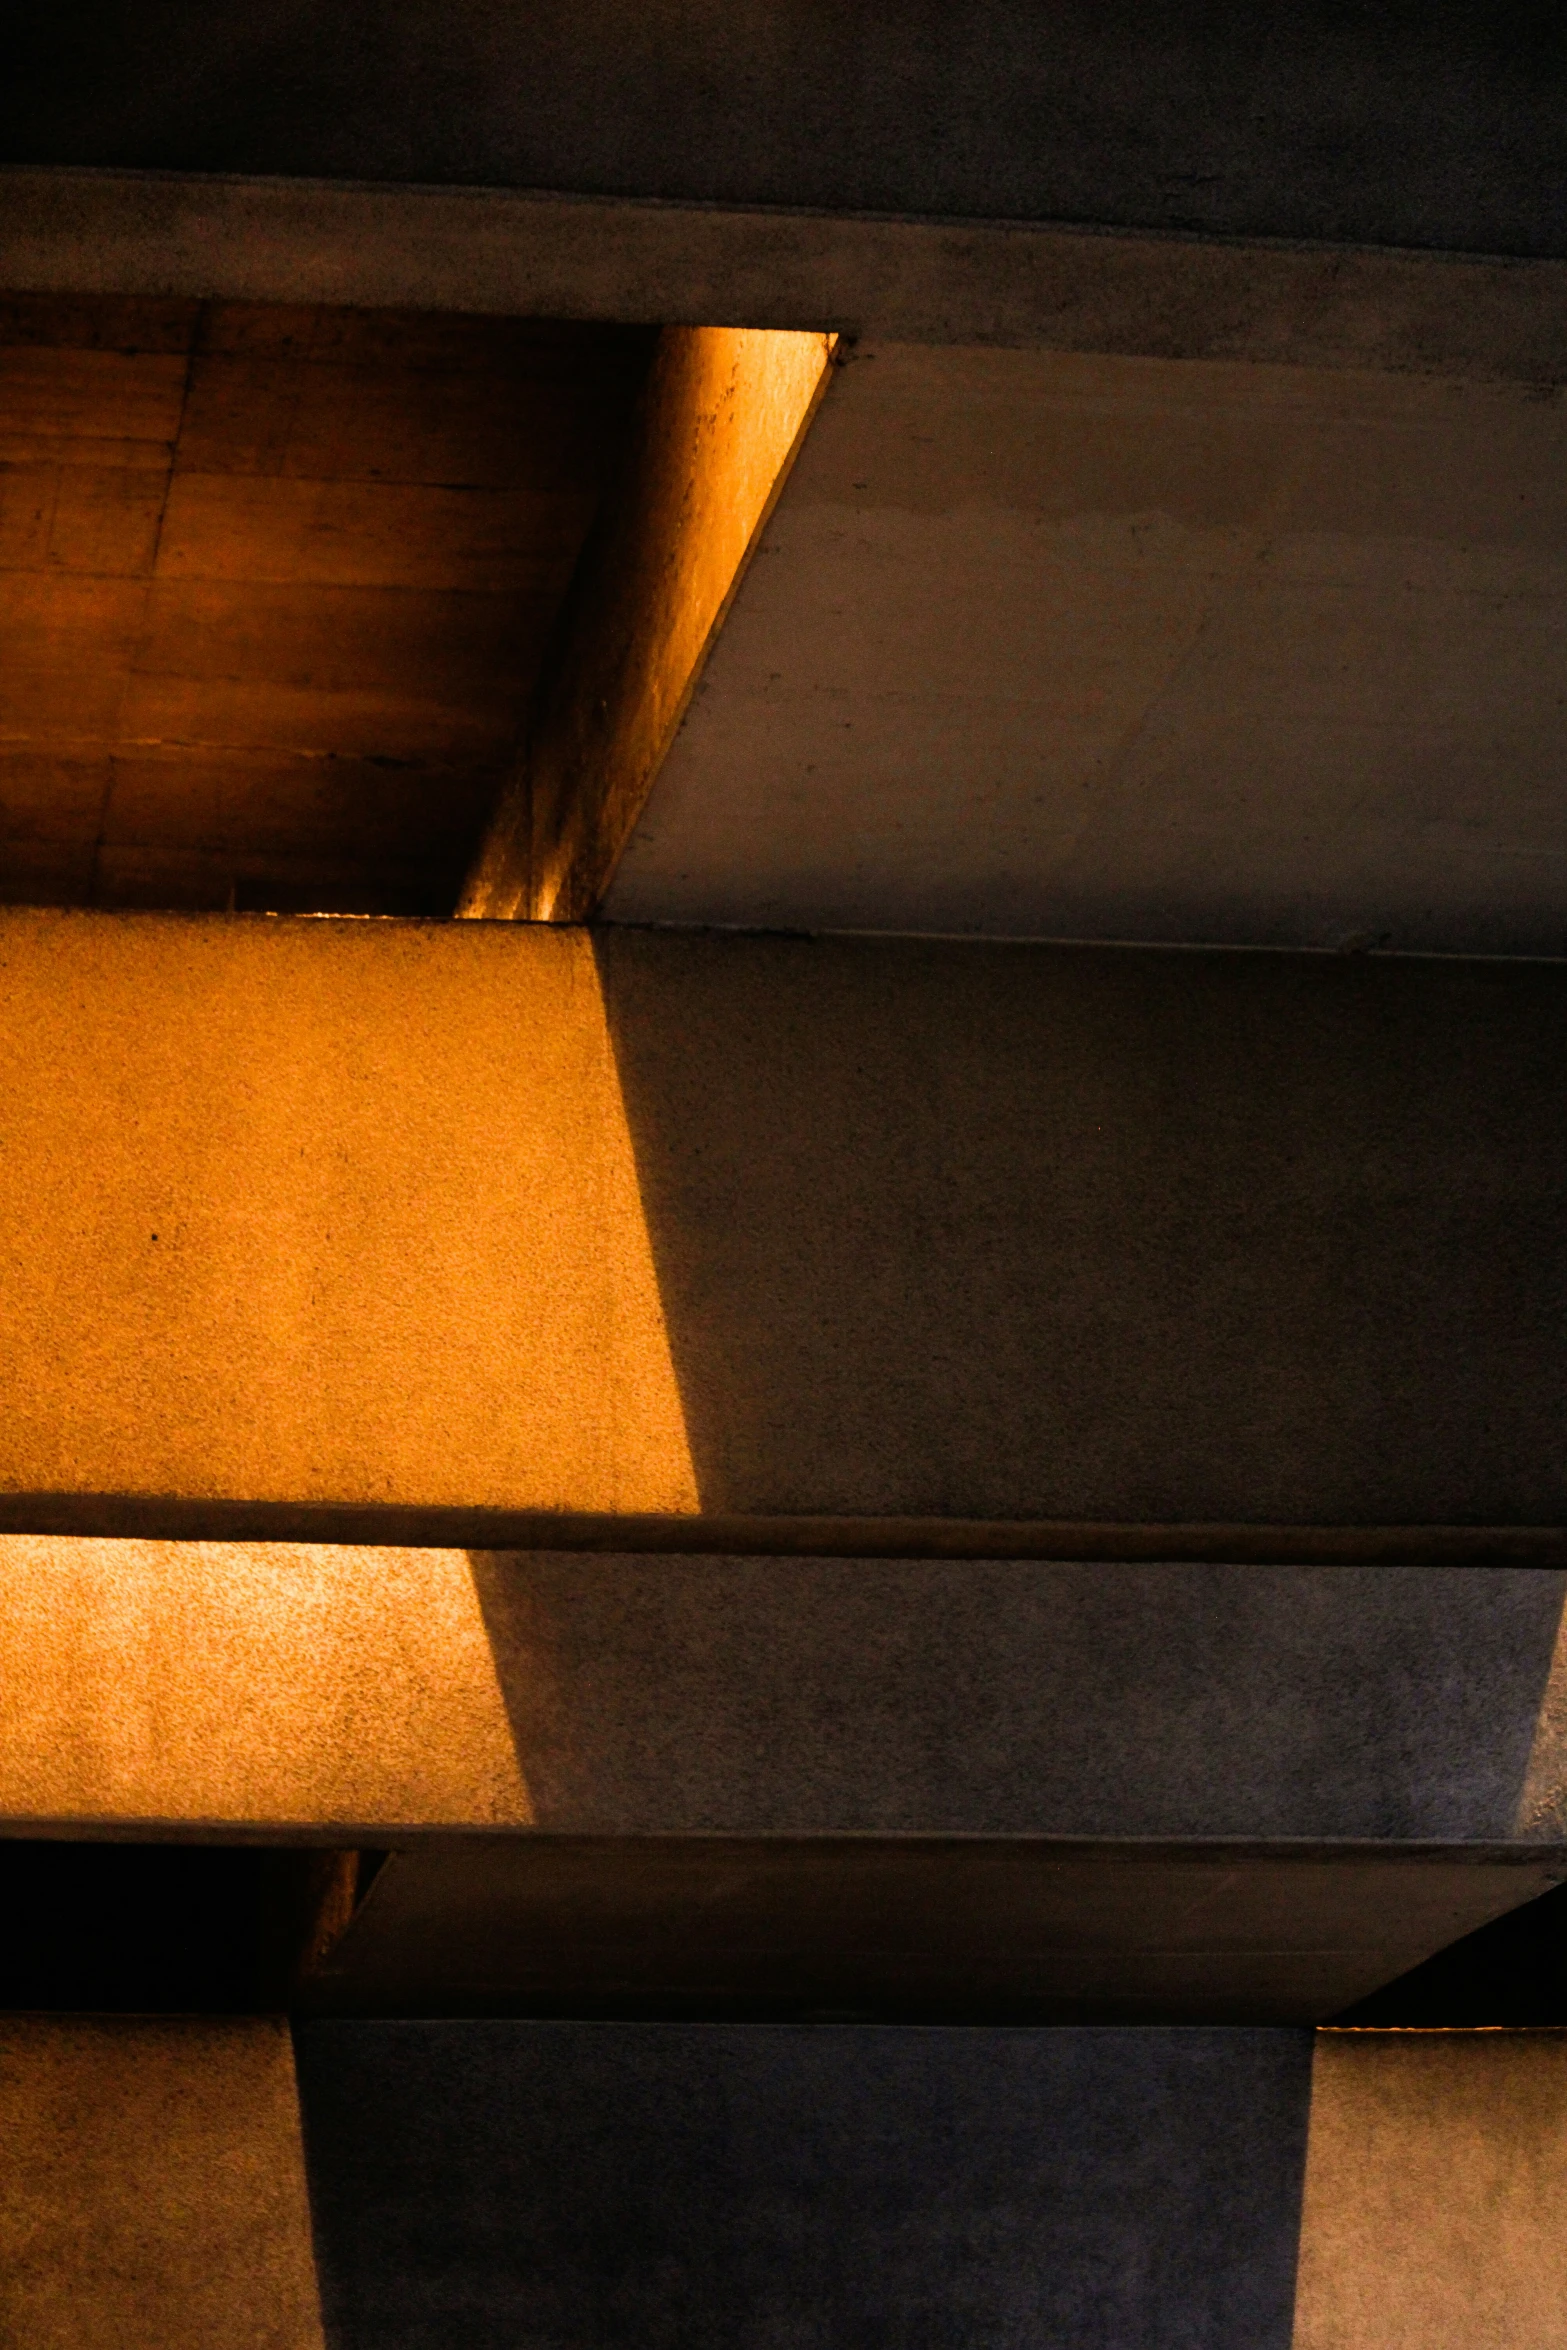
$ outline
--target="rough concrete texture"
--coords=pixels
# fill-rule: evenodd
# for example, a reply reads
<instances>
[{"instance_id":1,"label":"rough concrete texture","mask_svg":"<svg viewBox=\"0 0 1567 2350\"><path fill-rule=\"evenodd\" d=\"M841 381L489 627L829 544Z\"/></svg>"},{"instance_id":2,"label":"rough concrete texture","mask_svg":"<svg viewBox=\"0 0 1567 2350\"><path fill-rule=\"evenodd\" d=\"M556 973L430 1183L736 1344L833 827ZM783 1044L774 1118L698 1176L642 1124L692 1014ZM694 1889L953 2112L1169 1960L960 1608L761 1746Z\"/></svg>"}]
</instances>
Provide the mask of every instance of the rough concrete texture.
<instances>
[{"instance_id":1,"label":"rough concrete texture","mask_svg":"<svg viewBox=\"0 0 1567 2350\"><path fill-rule=\"evenodd\" d=\"M584 935L496 926L14 914L0 917L1 1078L8 1146L0 1182L0 1270L11 1346L1 1386L0 1482L12 1489L450 1501L527 1496L544 1508L691 1510L696 1496L591 946Z\"/></svg>"},{"instance_id":2,"label":"rough concrete texture","mask_svg":"<svg viewBox=\"0 0 1567 2350\"><path fill-rule=\"evenodd\" d=\"M1558 2350L1567 2298L1567 2040L1562 2032L1328 2034L1317 2037L1293 2350Z\"/></svg>"},{"instance_id":3,"label":"rough concrete texture","mask_svg":"<svg viewBox=\"0 0 1567 2350\"><path fill-rule=\"evenodd\" d=\"M21 2350L323 2350L291 2045L281 2021L0 2018L0 2339Z\"/></svg>"},{"instance_id":4,"label":"rough concrete texture","mask_svg":"<svg viewBox=\"0 0 1567 2350\"><path fill-rule=\"evenodd\" d=\"M564 1836L882 1834L1559 1844L1567 1837L1567 1704L1562 1573L1527 1569L1119 1567L1000 1562L657 1558L9 1538L0 1542L0 1816L12 1823L317 1831L533 1828Z\"/></svg>"},{"instance_id":5,"label":"rough concrete texture","mask_svg":"<svg viewBox=\"0 0 1567 2350\"><path fill-rule=\"evenodd\" d=\"M1564 966L569 932L534 926L15 913L0 916L3 1288L8 1344L0 1379L0 1490L68 1532L71 1501L103 1532L101 1496L535 1511L1546 1525L1567 1521Z\"/></svg>"},{"instance_id":6,"label":"rough concrete texture","mask_svg":"<svg viewBox=\"0 0 1567 2350\"><path fill-rule=\"evenodd\" d=\"M842 0L738 0L722 9L649 8L619 0L537 0L524 10L453 0L434 27L421 0L341 7L260 0L239 20L219 19L198 0L168 0L153 16L95 0L68 0L25 25L0 113L0 155L13 162L447 182L862 212L1096 221L1174 230L1523 253L1564 251L1560 122L1567 68L1559 22L1552 12L1458 0L1416 10L1347 9L1329 0L1257 0L1242 14L1209 7L1151 10L1133 0L894 0L872 12Z\"/></svg>"},{"instance_id":7,"label":"rough concrete texture","mask_svg":"<svg viewBox=\"0 0 1567 2350\"><path fill-rule=\"evenodd\" d=\"M899 339L1403 371L1549 386L1567 375L1561 265L1393 249L1247 244L1024 223L889 218L532 194L508 190L0 166L0 282L12 289L483 312L540 317L837 330Z\"/></svg>"},{"instance_id":8,"label":"rough concrete texture","mask_svg":"<svg viewBox=\"0 0 1567 2350\"><path fill-rule=\"evenodd\" d=\"M755 2031L479 2023L314 2024L299 2032L299 2064L323 2300L339 2350L612 2350L672 2350L699 2342L819 2350L1017 2350L1066 2341L1076 2350L1281 2349L1288 2344L1310 2065L1310 2039L1297 2033Z\"/></svg>"},{"instance_id":9,"label":"rough concrete texture","mask_svg":"<svg viewBox=\"0 0 1567 2350\"><path fill-rule=\"evenodd\" d=\"M473 1569L534 1819L571 1834L881 1833L1494 1842L1567 1837L1567 1767L1553 1694L1567 1670L1561 1627L1564 1576L1531 1570L1072 1567L1025 1563L553 1558L474 1553Z\"/></svg>"},{"instance_id":10,"label":"rough concrete texture","mask_svg":"<svg viewBox=\"0 0 1567 2350\"><path fill-rule=\"evenodd\" d=\"M1567 950L1560 877L1567 839L1558 779L1560 710L1567 683L1567 412L1538 389L1322 369L863 344L835 377L605 902L613 920L1553 955Z\"/></svg>"},{"instance_id":11,"label":"rough concrete texture","mask_svg":"<svg viewBox=\"0 0 1567 2350\"><path fill-rule=\"evenodd\" d=\"M617 493L576 573L554 665L535 704L521 756L477 849L456 909L465 917L577 921L593 913L645 800L757 539L825 388L833 356L830 337L725 328L669 329L660 334L624 458Z\"/></svg>"},{"instance_id":12,"label":"rough concrete texture","mask_svg":"<svg viewBox=\"0 0 1567 2350\"><path fill-rule=\"evenodd\" d=\"M1567 1224L1563 1218L1567 966L977 947L946 943L664 937L603 932L597 954L697 1487L705 1508L814 1507L1014 1515L1131 1519L1556 1523L1567 1517L1560 1353L1567 1344Z\"/></svg>"},{"instance_id":13,"label":"rough concrete texture","mask_svg":"<svg viewBox=\"0 0 1567 2350\"><path fill-rule=\"evenodd\" d=\"M322 1836L336 1824L373 1835L394 1826L526 1826L534 1815L466 1554L446 1551L82 1541L15 1537L0 1539L0 1812L10 1824L297 1831Z\"/></svg>"}]
</instances>

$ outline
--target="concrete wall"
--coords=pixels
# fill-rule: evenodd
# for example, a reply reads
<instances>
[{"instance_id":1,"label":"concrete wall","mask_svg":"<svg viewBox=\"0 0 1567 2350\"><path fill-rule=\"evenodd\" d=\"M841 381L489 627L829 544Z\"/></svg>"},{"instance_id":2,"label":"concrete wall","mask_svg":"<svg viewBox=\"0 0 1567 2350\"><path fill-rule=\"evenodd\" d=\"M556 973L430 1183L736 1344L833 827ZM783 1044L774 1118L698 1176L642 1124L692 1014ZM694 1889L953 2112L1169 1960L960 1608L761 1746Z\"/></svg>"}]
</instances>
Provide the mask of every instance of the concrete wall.
<instances>
[{"instance_id":1,"label":"concrete wall","mask_svg":"<svg viewBox=\"0 0 1567 2350\"><path fill-rule=\"evenodd\" d=\"M8 2017L0 2018L0 2340L31 2350L323 2350L292 2051L282 2022Z\"/></svg>"},{"instance_id":2,"label":"concrete wall","mask_svg":"<svg viewBox=\"0 0 1567 2350\"><path fill-rule=\"evenodd\" d=\"M507 2024L312 2024L301 2035L298 2092L285 2029L277 2023L8 2018L0 2033L0 2333L41 2350L322 2350L568 2345L570 2350L721 2338L745 2350L789 2342L1124 2350L1202 2342L1238 2350L1555 2350L1567 2273L1567 2038L1553 2033L1046 2032L742 2031Z\"/></svg>"},{"instance_id":3,"label":"concrete wall","mask_svg":"<svg viewBox=\"0 0 1567 2350\"><path fill-rule=\"evenodd\" d=\"M324 2305L341 2350L405 2350L460 2338L474 2350L562 2343L667 2350L696 2342L904 2350L998 2350L1060 2342L1081 2350L1136 2350L1197 2340L1223 2350L1281 2350L1288 2344L1311 2044L1299 2034L740 2032L482 2024L313 2025L300 2035L301 2078Z\"/></svg>"},{"instance_id":4,"label":"concrete wall","mask_svg":"<svg viewBox=\"0 0 1567 2350\"><path fill-rule=\"evenodd\" d=\"M1494 2350L1543 2350L1560 2337L1567 2280L1567 2035L1552 2032L1320 2034L1316 2041L1294 2340L1295 2350L1443 2350L1458 2342Z\"/></svg>"},{"instance_id":5,"label":"concrete wall","mask_svg":"<svg viewBox=\"0 0 1567 2350\"><path fill-rule=\"evenodd\" d=\"M222 29L198 0L172 0L153 17L76 0L29 24L8 81L0 151L10 161L483 184L837 210L1084 220L1210 232L1523 253L1563 250L1559 132L1564 56L1553 19L1456 0L1440 9L1379 14L1269 0L1244 15L1077 0L1041 12L1027 0L906 0L874 12L795 0L695 9L556 0L506 12L460 0L434 25L418 0L371 0L333 9L266 0Z\"/></svg>"},{"instance_id":6,"label":"concrete wall","mask_svg":"<svg viewBox=\"0 0 1567 2350\"><path fill-rule=\"evenodd\" d=\"M550 1514L1548 1524L1566 1520L1563 971L1561 967L564 932L513 924L408 925L13 913L0 917L3 1293L9 1344L0 1377L0 1487L12 1528L203 1533L202 1504L253 1503L309 1534L309 1507L356 1506L360 1540L442 1504L470 1510L468 1539L542 1541Z\"/></svg>"}]
</instances>

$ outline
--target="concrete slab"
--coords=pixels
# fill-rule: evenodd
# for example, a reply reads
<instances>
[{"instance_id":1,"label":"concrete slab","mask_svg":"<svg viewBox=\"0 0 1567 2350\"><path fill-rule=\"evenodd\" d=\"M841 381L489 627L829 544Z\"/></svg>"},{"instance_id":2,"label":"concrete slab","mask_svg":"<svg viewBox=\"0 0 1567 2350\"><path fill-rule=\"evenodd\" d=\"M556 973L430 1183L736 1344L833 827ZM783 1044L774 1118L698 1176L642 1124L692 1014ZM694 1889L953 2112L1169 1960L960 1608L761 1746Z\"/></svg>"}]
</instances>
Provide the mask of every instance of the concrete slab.
<instances>
[{"instance_id":1,"label":"concrete slab","mask_svg":"<svg viewBox=\"0 0 1567 2350\"><path fill-rule=\"evenodd\" d=\"M1549 386L1567 375L1562 262L1383 247L1318 247L1101 231L1064 224L853 215L422 184L0 165L0 282L10 289L477 312L555 318L840 331L940 344L969 343L1394 370Z\"/></svg>"},{"instance_id":2,"label":"concrete slab","mask_svg":"<svg viewBox=\"0 0 1567 2350\"><path fill-rule=\"evenodd\" d=\"M1560 818L1558 714L1567 683L1566 413L1530 387L1308 368L867 343L838 372L605 901L617 921L1556 955L1567 947L1567 835Z\"/></svg>"},{"instance_id":3,"label":"concrete slab","mask_svg":"<svg viewBox=\"0 0 1567 2350\"><path fill-rule=\"evenodd\" d=\"M1499 1849L1548 1867L1567 1840L1567 1664L1561 1571L587 1556L12 1540L0 1544L0 1816L14 1832L177 1832L375 1844L466 1830L580 1839L826 1837L1069 1838Z\"/></svg>"},{"instance_id":4,"label":"concrete slab","mask_svg":"<svg viewBox=\"0 0 1567 2350\"><path fill-rule=\"evenodd\" d=\"M352 1923L300 1989L305 2012L346 2015L516 2015L953 2024L1310 2024L1339 2014L1443 1947L1567 1878L1563 1848L1430 1846L1072 1841L1041 1837L836 1836L748 1838L714 1834L683 1838L529 1838L421 1844L386 1861Z\"/></svg>"},{"instance_id":5,"label":"concrete slab","mask_svg":"<svg viewBox=\"0 0 1567 2350\"><path fill-rule=\"evenodd\" d=\"M0 2029L0 2324L42 2350L95 2350L106 2341L171 2349L424 2349L438 2342L599 2350L624 2342L858 2342L1000 2350L1060 2337L1089 2350L1207 2342L1247 2350L1441 2350L1457 2339L1507 2350L1556 2350L1562 2293L1567 2104L1562 2033L1298 2033L1289 2031L728 2029L443 2022L315 2023L299 2032L298 2077L279 2023L24 2017Z\"/></svg>"},{"instance_id":6,"label":"concrete slab","mask_svg":"<svg viewBox=\"0 0 1567 2350\"><path fill-rule=\"evenodd\" d=\"M0 109L0 155L13 162L493 186L841 212L1090 221L1179 231L1517 253L1565 251L1559 121L1567 70L1554 18L1467 1L1393 14L1261 0L1242 17L1199 7L1151 11L1132 0L1061 0L1046 13L1021 0L893 0L872 14L841 0L748 0L723 10L650 11L622 0L537 0L525 11L452 0L435 29L419 0L352 10L259 0L240 22L219 25L198 0L170 0L155 20L82 0L30 23Z\"/></svg>"}]
</instances>

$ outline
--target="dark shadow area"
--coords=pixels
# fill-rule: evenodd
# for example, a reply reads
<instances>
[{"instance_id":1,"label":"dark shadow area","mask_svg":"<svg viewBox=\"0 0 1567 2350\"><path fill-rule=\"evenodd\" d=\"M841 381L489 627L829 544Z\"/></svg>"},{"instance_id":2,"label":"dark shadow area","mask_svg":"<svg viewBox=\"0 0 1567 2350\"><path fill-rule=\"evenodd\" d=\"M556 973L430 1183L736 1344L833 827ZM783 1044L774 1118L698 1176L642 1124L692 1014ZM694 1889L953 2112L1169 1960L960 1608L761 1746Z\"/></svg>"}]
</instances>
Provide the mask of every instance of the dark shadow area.
<instances>
[{"instance_id":1,"label":"dark shadow area","mask_svg":"<svg viewBox=\"0 0 1567 2350\"><path fill-rule=\"evenodd\" d=\"M549 319L44 293L0 295L0 432L12 441L44 417L57 488L21 539L9 539L0 664L9 684L0 767L0 902L115 910L446 917L512 763L523 711L579 550L617 466L652 345L652 330ZM144 614L134 649L122 625L128 599Z\"/></svg>"},{"instance_id":2,"label":"dark shadow area","mask_svg":"<svg viewBox=\"0 0 1567 2350\"><path fill-rule=\"evenodd\" d=\"M679 935L601 931L598 964L703 1510L1164 1521L1554 1524L1567 1518L1567 1216L1567 967L1355 957Z\"/></svg>"},{"instance_id":3,"label":"dark shadow area","mask_svg":"<svg viewBox=\"0 0 1567 2350\"><path fill-rule=\"evenodd\" d=\"M535 1824L551 1834L880 1833L1166 1839L1279 1838L1504 1846L1567 1812L1567 1758L1540 1744L1567 1585L1561 1571L733 1557L606 1556L473 1551L471 1571Z\"/></svg>"},{"instance_id":4,"label":"dark shadow area","mask_svg":"<svg viewBox=\"0 0 1567 2350\"><path fill-rule=\"evenodd\" d=\"M552 1836L426 1840L393 1856L350 1926L299 1987L306 2013L368 2016L511 2016L766 2022L841 2021L938 2025L1144 2024L1307 2025L1335 2015L1465 1929L1539 1893L1554 1873L1534 1859L1452 1852L990 1838L650 1836L588 1838Z\"/></svg>"},{"instance_id":5,"label":"dark shadow area","mask_svg":"<svg viewBox=\"0 0 1567 2350\"><path fill-rule=\"evenodd\" d=\"M351 1914L345 1864L361 1857L328 1852L201 1844L13 1840L0 1842L0 2010L235 2014L281 2012L289 2004L299 1967Z\"/></svg>"},{"instance_id":6,"label":"dark shadow area","mask_svg":"<svg viewBox=\"0 0 1567 2350\"><path fill-rule=\"evenodd\" d=\"M1561 1879L1565 1794L1554 1688L1564 1576L1526 1569L1271 1567L473 1552L470 1565L536 1833L423 1840L398 1854L369 1902L302 1991L314 2012L793 2020L824 2013L904 2023L1304 2023L1322 2020Z\"/></svg>"},{"instance_id":7,"label":"dark shadow area","mask_svg":"<svg viewBox=\"0 0 1567 2350\"><path fill-rule=\"evenodd\" d=\"M878 2031L388 2022L304 2024L295 2034L317 2259L329 2337L342 2350L412 2350L461 2341L465 2350L689 2350L692 2344L854 2346L859 2350L983 2350L1068 2341L1078 2350L1145 2350L1201 2342L1211 2350L1288 2350L1311 2077L1307 2033Z\"/></svg>"},{"instance_id":8,"label":"dark shadow area","mask_svg":"<svg viewBox=\"0 0 1567 2350\"><path fill-rule=\"evenodd\" d=\"M1334 2019L1337 2024L1370 2028L1418 2028L1538 2027L1567 2025L1567 1888L1564 1884L1467 1935Z\"/></svg>"},{"instance_id":9,"label":"dark shadow area","mask_svg":"<svg viewBox=\"0 0 1567 2350\"><path fill-rule=\"evenodd\" d=\"M1259 0L1246 9L1145 10L1126 0L991 1L903 0L874 13L813 0L690 11L605 0L539 0L522 10L451 0L435 40L420 0L321 8L262 0L238 17L183 0L143 8L76 0L22 15L0 112L0 157L12 161L167 170L448 182L814 209L1078 220L1227 235L1332 239L1513 254L1562 251L1560 125L1564 71L1559 18L1537 4L1499 9L1476 0L1378 9Z\"/></svg>"}]
</instances>

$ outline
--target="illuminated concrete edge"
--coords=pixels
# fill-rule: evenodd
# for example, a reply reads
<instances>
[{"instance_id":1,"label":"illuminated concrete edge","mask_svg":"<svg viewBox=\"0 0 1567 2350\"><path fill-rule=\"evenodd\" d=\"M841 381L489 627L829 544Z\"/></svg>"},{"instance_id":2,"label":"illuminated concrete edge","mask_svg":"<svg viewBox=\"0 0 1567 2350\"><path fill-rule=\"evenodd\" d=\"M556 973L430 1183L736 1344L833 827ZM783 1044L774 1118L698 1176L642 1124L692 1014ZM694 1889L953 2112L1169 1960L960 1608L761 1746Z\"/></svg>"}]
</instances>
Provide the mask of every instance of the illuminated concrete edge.
<instances>
[{"instance_id":1,"label":"illuminated concrete edge","mask_svg":"<svg viewBox=\"0 0 1567 2350\"><path fill-rule=\"evenodd\" d=\"M1070 2326L1074 2344L1164 2345L1196 2316L1218 2350L1433 2350L1438 2343L1481 2340L1499 2350L1555 2350L1567 2277L1567 2037L1548 2033L1307 2034L1279 2032L759 2033L505 2024L313 2024L300 2051L312 2226L293 2064L281 2023L33 2017L0 2025L1 2228L8 2328L38 2350L85 2350L109 2339L176 2350L317 2350L324 2337L348 2350L402 2350L456 2323L476 2350L517 2340L523 2310L585 2350L645 2339L679 2269L682 2314L750 2341L767 2310L830 2323L869 2293L882 2315L918 2305L930 2344L956 2344L1020 2306ZM1070 2110L1070 2127L1039 2129L1053 2104ZM805 2130L826 2097L834 2131Z\"/></svg>"}]
</instances>

